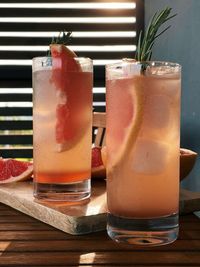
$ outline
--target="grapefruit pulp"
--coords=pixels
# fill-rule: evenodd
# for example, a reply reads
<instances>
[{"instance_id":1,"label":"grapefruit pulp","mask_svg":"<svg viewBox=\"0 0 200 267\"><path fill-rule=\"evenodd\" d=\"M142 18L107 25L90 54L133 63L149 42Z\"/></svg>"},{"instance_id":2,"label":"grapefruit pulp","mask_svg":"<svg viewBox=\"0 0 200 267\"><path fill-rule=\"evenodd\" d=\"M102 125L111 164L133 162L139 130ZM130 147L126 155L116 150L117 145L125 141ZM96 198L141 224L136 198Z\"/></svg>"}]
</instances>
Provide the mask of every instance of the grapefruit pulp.
<instances>
[{"instance_id":1,"label":"grapefruit pulp","mask_svg":"<svg viewBox=\"0 0 200 267\"><path fill-rule=\"evenodd\" d=\"M56 88L56 98L57 103L56 114L55 137L57 144L59 144L59 150L62 151L69 149L73 144L77 142L78 138L78 133L80 136L80 130L84 128L84 122L83 113L88 101L88 94L91 93L87 90L84 91L83 85L79 82L85 80L85 85L90 78L88 74L81 71L81 67L79 63L75 60L76 54L68 48L63 45L53 44L49 47L51 48L52 62L52 77L51 79L54 84ZM81 76L81 79L78 78Z\"/></svg>"},{"instance_id":2,"label":"grapefruit pulp","mask_svg":"<svg viewBox=\"0 0 200 267\"><path fill-rule=\"evenodd\" d=\"M92 177L99 177L97 178L104 177L105 179L106 175L106 170L102 160L102 156L101 149L102 151L101 147L93 147L92 150Z\"/></svg>"},{"instance_id":3,"label":"grapefruit pulp","mask_svg":"<svg viewBox=\"0 0 200 267\"><path fill-rule=\"evenodd\" d=\"M33 172L33 164L29 162L25 162L13 159L6 159L0 158L0 183L8 183L22 181L26 180L31 177L31 176Z\"/></svg>"}]
</instances>

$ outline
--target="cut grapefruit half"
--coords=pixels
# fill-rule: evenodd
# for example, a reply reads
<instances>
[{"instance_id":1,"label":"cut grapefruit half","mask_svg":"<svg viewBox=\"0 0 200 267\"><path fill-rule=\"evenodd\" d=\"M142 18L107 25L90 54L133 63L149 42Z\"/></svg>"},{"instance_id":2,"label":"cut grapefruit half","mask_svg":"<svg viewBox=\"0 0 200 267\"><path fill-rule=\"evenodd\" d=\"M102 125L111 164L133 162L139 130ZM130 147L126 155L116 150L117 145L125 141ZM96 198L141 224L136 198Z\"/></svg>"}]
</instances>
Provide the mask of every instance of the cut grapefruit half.
<instances>
[{"instance_id":1,"label":"cut grapefruit half","mask_svg":"<svg viewBox=\"0 0 200 267\"><path fill-rule=\"evenodd\" d=\"M197 157L197 153L191 150L183 148L180 148L180 180L183 180L190 172L194 166Z\"/></svg>"},{"instance_id":2,"label":"cut grapefruit half","mask_svg":"<svg viewBox=\"0 0 200 267\"><path fill-rule=\"evenodd\" d=\"M13 159L6 159L0 158L0 184L7 183L22 181L29 179L32 175L33 171L33 164L29 162L26 162Z\"/></svg>"},{"instance_id":3,"label":"cut grapefruit half","mask_svg":"<svg viewBox=\"0 0 200 267\"><path fill-rule=\"evenodd\" d=\"M92 177L99 178L103 177L104 179L106 176L106 170L102 160L101 147L93 147L92 150L92 167L91 174L92 172Z\"/></svg>"},{"instance_id":4,"label":"cut grapefruit half","mask_svg":"<svg viewBox=\"0 0 200 267\"><path fill-rule=\"evenodd\" d=\"M101 149L101 156L104 167L106 168L107 159L107 155L106 146L104 145Z\"/></svg>"},{"instance_id":5,"label":"cut grapefruit half","mask_svg":"<svg viewBox=\"0 0 200 267\"><path fill-rule=\"evenodd\" d=\"M107 136L108 141L109 145L109 149L110 155L108 154L109 161L112 164L106 164L109 172L114 168L119 165L120 162L127 159L135 143L140 129L142 124L143 119L144 99L144 85L143 78L139 76L136 76L133 78L122 79L117 81L118 84L113 91L115 95L113 98L108 95L108 102L114 102L109 104L115 106L115 108L112 108L109 115L111 121L110 123L112 126L107 129ZM109 123L109 118L107 116L107 123ZM116 100L120 102L117 105ZM109 105L108 106L108 113L109 111Z\"/></svg>"},{"instance_id":6,"label":"cut grapefruit half","mask_svg":"<svg viewBox=\"0 0 200 267\"><path fill-rule=\"evenodd\" d=\"M52 44L50 46L52 58L52 75L51 79L54 84L56 88L56 98L57 103L56 112L55 139L56 139L58 153L71 148L79 139L80 129L84 128L82 125L83 121L81 118L82 109L84 104L84 100L88 101L87 100L87 93L83 94L82 89L77 78L79 76L75 74L78 72L82 75L80 63L75 60L76 54L66 46L59 44Z\"/></svg>"}]
</instances>

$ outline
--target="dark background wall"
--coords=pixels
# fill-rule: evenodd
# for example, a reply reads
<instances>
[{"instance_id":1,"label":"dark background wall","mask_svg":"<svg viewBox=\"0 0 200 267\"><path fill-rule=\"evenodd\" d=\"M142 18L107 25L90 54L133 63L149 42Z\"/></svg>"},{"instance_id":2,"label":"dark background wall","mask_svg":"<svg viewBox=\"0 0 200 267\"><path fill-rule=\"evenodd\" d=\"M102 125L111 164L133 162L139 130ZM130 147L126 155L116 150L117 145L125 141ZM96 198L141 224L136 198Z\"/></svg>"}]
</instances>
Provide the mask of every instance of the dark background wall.
<instances>
[{"instance_id":1,"label":"dark background wall","mask_svg":"<svg viewBox=\"0 0 200 267\"><path fill-rule=\"evenodd\" d=\"M165 34L158 39L153 51L153 58L151 59L177 62L182 65L182 104L181 127L181 147L188 148L194 150L200 154L200 0L145 0L145 19L146 25L153 14L158 10L160 10L167 6L173 7L173 13L177 13L177 16L169 22L172 26ZM200 155L194 169L182 184L182 186L195 191L200 191Z\"/></svg>"}]
</instances>

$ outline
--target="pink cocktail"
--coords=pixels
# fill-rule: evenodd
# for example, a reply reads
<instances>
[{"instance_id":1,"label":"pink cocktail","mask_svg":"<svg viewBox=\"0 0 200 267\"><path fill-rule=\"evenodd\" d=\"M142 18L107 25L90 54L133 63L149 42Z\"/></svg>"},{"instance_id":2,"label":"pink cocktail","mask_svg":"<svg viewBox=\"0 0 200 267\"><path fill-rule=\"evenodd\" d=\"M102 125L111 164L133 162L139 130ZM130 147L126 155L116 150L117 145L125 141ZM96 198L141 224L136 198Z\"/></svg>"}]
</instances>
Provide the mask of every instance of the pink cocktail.
<instances>
[{"instance_id":1,"label":"pink cocktail","mask_svg":"<svg viewBox=\"0 0 200 267\"><path fill-rule=\"evenodd\" d=\"M70 61L70 67L63 69L57 68L53 68L51 58L43 57L45 58L35 58L33 61L33 83L34 97L33 101L34 105L33 110L34 146L34 174L35 190L34 194L36 198L44 198L50 200L58 200L75 201L90 197L91 158L92 128L92 83L93 79L92 72L92 63L90 59L85 58L74 58L72 63L74 64L73 69Z\"/></svg>"},{"instance_id":2,"label":"pink cocktail","mask_svg":"<svg viewBox=\"0 0 200 267\"><path fill-rule=\"evenodd\" d=\"M107 149L107 171L108 209L109 213L108 218L108 233L113 239L126 242L147 245L152 245L169 243L176 239L178 232L179 181L179 153L180 131L180 99L181 79L180 77L181 67L177 64L162 62L148 62L144 64L130 60L124 60L118 64L108 65L106 70L107 78L106 83L107 125L106 123L107 131L106 141Z\"/></svg>"}]
</instances>

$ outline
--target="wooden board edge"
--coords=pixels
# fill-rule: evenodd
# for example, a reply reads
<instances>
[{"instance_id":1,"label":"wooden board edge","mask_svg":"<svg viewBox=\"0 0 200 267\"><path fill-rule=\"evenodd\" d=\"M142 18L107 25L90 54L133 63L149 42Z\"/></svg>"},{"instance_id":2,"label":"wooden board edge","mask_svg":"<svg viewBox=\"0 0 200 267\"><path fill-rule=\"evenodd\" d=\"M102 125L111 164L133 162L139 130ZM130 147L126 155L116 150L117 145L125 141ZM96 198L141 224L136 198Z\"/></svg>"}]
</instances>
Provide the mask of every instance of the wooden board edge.
<instances>
[{"instance_id":1,"label":"wooden board edge","mask_svg":"<svg viewBox=\"0 0 200 267\"><path fill-rule=\"evenodd\" d=\"M1 187L0 190L0 202L9 206L25 214L45 223L54 227L64 232L74 235L80 235L105 230L106 228L106 214L104 213L96 215L76 217L72 216L66 215L60 212L49 207L43 205L37 202L31 201L27 199L20 197L13 193L9 195L8 199L8 192ZM98 223L97 220L97 215L98 217Z\"/></svg>"}]
</instances>

